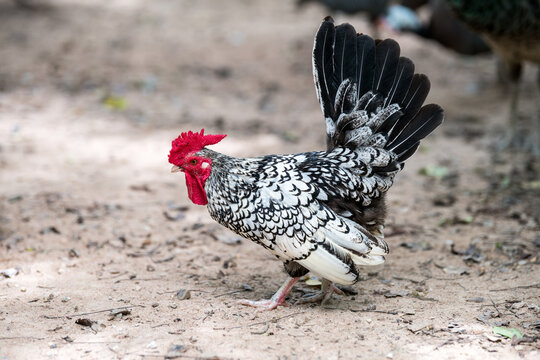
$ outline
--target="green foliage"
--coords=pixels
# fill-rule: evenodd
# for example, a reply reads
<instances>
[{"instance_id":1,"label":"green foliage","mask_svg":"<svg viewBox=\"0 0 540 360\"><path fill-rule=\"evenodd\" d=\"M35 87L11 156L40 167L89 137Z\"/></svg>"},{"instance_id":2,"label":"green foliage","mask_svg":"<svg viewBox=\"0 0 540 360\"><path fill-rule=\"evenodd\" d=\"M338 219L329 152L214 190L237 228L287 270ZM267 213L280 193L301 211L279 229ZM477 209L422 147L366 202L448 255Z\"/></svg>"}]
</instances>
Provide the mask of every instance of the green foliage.
<instances>
[{"instance_id":1,"label":"green foliage","mask_svg":"<svg viewBox=\"0 0 540 360\"><path fill-rule=\"evenodd\" d=\"M427 166L419 170L419 174L430 177L432 177L440 179L445 177L449 175L450 172L448 168L443 166L438 166L434 165L432 166Z\"/></svg>"},{"instance_id":2,"label":"green foliage","mask_svg":"<svg viewBox=\"0 0 540 360\"><path fill-rule=\"evenodd\" d=\"M119 96L109 95L103 100L103 104L108 108L112 110L123 110L127 108L127 100L124 98Z\"/></svg>"},{"instance_id":3,"label":"green foliage","mask_svg":"<svg viewBox=\"0 0 540 360\"><path fill-rule=\"evenodd\" d=\"M513 338L514 336L518 338L523 338L523 337L522 333L518 330L514 328L510 328L502 327L495 326L494 328L493 326L493 333L499 335L509 338Z\"/></svg>"}]
</instances>

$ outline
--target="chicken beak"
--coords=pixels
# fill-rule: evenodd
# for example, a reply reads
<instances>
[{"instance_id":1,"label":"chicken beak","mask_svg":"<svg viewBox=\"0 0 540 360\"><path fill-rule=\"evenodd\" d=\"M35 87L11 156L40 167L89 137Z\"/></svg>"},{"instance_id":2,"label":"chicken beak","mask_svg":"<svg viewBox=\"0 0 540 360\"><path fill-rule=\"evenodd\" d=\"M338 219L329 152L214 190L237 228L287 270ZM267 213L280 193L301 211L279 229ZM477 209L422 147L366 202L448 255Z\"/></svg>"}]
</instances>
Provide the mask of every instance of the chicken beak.
<instances>
[{"instance_id":1,"label":"chicken beak","mask_svg":"<svg viewBox=\"0 0 540 360\"><path fill-rule=\"evenodd\" d=\"M173 166L171 169L171 173L180 172L183 170L178 166L174 165Z\"/></svg>"}]
</instances>

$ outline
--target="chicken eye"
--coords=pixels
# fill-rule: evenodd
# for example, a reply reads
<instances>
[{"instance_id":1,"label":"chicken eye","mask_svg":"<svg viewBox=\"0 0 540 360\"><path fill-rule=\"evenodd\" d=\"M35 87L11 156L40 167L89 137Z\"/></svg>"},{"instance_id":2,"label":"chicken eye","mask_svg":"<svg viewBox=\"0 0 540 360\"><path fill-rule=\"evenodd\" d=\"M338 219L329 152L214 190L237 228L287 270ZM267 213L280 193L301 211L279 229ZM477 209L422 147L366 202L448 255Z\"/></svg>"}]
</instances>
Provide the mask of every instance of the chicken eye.
<instances>
[{"instance_id":1,"label":"chicken eye","mask_svg":"<svg viewBox=\"0 0 540 360\"><path fill-rule=\"evenodd\" d=\"M192 159L190 162L191 165L197 165L197 163L198 163L196 159Z\"/></svg>"}]
</instances>

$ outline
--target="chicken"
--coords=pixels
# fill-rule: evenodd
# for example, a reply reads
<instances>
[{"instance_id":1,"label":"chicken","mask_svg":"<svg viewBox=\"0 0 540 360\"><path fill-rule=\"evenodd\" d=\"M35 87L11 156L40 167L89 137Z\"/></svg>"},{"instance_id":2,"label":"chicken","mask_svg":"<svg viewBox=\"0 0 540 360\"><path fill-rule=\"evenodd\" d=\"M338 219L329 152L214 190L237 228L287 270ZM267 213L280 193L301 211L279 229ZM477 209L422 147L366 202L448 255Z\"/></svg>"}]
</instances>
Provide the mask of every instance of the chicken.
<instances>
[{"instance_id":1,"label":"chicken","mask_svg":"<svg viewBox=\"0 0 540 360\"><path fill-rule=\"evenodd\" d=\"M332 283L350 285L359 279L358 265L382 265L389 249L383 238L385 215L385 194L392 184L395 175L403 168L403 164L417 149L421 140L442 123L443 111L439 106L432 104L421 107L430 89L430 84L426 75L414 74L413 61L400 56L400 46L393 40L375 41L368 36L358 34L350 23L334 27L333 18L327 17L316 34L313 53L313 68L317 94L326 122L327 150L285 155L271 155L253 158L236 158L219 153L206 147L221 141L226 135L205 135L204 131L183 133L173 141L169 157L173 172L184 171L189 197L193 203L207 206L212 218L232 231L261 245L282 261L289 277L271 299L259 301L243 300L244 304L271 310L282 304L295 282L310 271L324 279L321 292L304 301L326 300L337 290Z\"/></svg>"},{"instance_id":2,"label":"chicken","mask_svg":"<svg viewBox=\"0 0 540 360\"><path fill-rule=\"evenodd\" d=\"M521 148L540 157L540 69L538 73L537 83L538 87L537 96L537 113L529 118L529 123L525 131L519 132L517 109L518 111L519 83L523 62L528 61L540 65L540 0L494 0L490 1L476 0L447 0L457 15L473 29L483 35L493 50L501 59L505 65L511 84L510 115L510 131L503 144L503 148L508 147Z\"/></svg>"}]
</instances>

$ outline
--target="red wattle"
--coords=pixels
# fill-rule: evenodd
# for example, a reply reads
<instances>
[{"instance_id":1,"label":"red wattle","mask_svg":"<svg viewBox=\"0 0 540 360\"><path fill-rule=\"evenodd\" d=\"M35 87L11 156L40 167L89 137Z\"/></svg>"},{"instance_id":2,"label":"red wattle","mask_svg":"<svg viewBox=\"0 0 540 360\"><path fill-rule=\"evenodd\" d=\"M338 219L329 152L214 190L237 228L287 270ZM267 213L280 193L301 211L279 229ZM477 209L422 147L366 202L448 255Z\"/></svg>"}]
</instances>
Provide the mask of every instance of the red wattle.
<instances>
[{"instance_id":1,"label":"red wattle","mask_svg":"<svg viewBox=\"0 0 540 360\"><path fill-rule=\"evenodd\" d=\"M192 175L186 171L185 174L186 183L188 191L188 195L191 200L194 204L201 205L205 205L208 203L206 194L204 190L204 185L201 179Z\"/></svg>"}]
</instances>

